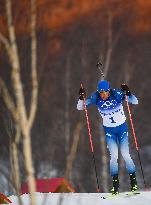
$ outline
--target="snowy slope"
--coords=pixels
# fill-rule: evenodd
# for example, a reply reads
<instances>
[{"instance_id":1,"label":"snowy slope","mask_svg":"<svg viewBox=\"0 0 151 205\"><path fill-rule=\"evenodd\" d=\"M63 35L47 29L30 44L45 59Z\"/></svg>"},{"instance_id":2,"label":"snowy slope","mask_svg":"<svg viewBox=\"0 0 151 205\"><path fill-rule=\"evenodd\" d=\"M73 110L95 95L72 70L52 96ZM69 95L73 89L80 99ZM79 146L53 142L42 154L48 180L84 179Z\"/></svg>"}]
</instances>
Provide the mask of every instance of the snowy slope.
<instances>
[{"instance_id":1,"label":"snowy slope","mask_svg":"<svg viewBox=\"0 0 151 205\"><path fill-rule=\"evenodd\" d=\"M61 205L151 205L151 191L141 192L141 194L135 196L127 197L122 195L111 199L102 199L101 196L109 195L104 193L99 194L97 193L67 193L62 194L56 193L36 193L36 197L37 201L36 205L59 205L59 201L61 200ZM25 194L21 196L21 200L22 199L24 205L29 205L29 195ZM10 196L9 198L13 203L15 205L19 205L18 200L16 196Z\"/></svg>"}]
</instances>

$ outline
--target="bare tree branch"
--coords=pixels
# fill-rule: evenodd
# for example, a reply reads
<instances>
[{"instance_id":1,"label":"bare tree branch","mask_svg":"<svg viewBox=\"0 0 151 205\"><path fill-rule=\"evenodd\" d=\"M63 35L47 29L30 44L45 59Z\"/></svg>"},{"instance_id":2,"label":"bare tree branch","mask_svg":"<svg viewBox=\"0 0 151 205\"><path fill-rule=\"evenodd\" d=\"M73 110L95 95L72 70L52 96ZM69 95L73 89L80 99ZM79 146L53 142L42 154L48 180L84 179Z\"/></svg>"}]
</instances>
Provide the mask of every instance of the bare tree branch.
<instances>
[{"instance_id":1,"label":"bare tree branch","mask_svg":"<svg viewBox=\"0 0 151 205\"><path fill-rule=\"evenodd\" d=\"M12 51L10 43L8 39L0 32L0 40L3 45L4 45L8 55L10 62L12 62Z\"/></svg>"},{"instance_id":2,"label":"bare tree branch","mask_svg":"<svg viewBox=\"0 0 151 205\"><path fill-rule=\"evenodd\" d=\"M9 109L12 114L15 121L17 122L18 120L18 113L14 103L10 95L6 85L2 78L0 76L0 86L2 90L3 100L4 98L5 104L6 104L8 109Z\"/></svg>"},{"instance_id":3,"label":"bare tree branch","mask_svg":"<svg viewBox=\"0 0 151 205\"><path fill-rule=\"evenodd\" d=\"M20 74L20 67L18 51L16 40L15 31L13 23L12 16L11 0L6 0L6 11L8 27L9 35L10 42L12 51L11 53L12 67L12 77L14 89L16 97L17 106L20 111L19 113L22 115L22 128L23 128L27 120L26 112L25 107L25 102L24 98L23 91Z\"/></svg>"},{"instance_id":4,"label":"bare tree branch","mask_svg":"<svg viewBox=\"0 0 151 205\"><path fill-rule=\"evenodd\" d=\"M10 44L8 39L0 32L0 40L4 45L7 51L10 49Z\"/></svg>"},{"instance_id":5,"label":"bare tree branch","mask_svg":"<svg viewBox=\"0 0 151 205\"><path fill-rule=\"evenodd\" d=\"M29 116L29 122L28 120L29 127L31 127L33 123L35 116L37 108L38 89L37 71L37 49L36 32L36 0L31 0L31 73L32 85L32 89L31 106Z\"/></svg>"}]
</instances>

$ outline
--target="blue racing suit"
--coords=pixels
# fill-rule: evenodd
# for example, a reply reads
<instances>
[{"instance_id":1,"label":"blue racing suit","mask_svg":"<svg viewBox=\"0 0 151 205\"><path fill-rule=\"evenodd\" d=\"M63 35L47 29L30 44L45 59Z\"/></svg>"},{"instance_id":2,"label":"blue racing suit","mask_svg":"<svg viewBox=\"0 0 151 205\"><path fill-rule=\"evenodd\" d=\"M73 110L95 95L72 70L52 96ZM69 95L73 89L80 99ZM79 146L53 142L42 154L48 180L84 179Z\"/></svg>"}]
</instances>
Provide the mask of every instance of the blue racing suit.
<instances>
[{"instance_id":1,"label":"blue racing suit","mask_svg":"<svg viewBox=\"0 0 151 205\"><path fill-rule=\"evenodd\" d=\"M86 99L86 104L87 108L88 106L93 104L97 106L100 113L103 119L103 126L105 133L107 146L109 150L110 154L110 172L111 176L114 176L118 174L118 143L122 155L124 159L128 173L130 174L135 172L136 171L134 163L129 153L128 131L127 125L122 103L125 99L125 94L119 89L112 89L110 92L110 96L105 100L103 100L100 96L99 92L96 92ZM137 104L138 102L136 97L132 94L130 95L132 96L128 96L128 102L132 103L133 104Z\"/></svg>"}]
</instances>

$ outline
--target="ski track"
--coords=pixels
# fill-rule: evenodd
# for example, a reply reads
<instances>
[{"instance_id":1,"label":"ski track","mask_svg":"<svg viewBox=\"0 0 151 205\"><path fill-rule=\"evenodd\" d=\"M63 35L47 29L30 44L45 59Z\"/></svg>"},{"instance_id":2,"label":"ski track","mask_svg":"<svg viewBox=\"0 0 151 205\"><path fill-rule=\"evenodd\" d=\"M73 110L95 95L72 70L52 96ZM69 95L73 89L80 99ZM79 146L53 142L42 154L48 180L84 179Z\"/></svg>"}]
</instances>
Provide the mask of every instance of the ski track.
<instances>
[{"instance_id":1,"label":"ski track","mask_svg":"<svg viewBox=\"0 0 151 205\"><path fill-rule=\"evenodd\" d=\"M123 194L113 198L107 199L102 199L101 197L106 196L110 193L65 193L61 194L57 193L36 193L36 205L59 205L59 201L61 200L61 201L60 205L136 205L151 205L151 191L147 191L145 192L141 192L141 194L133 196L127 197L123 196ZM30 203L28 194L25 194L21 196L22 202L23 200L23 205L29 205ZM19 205L18 200L16 196L10 196L9 198L13 203L10 205Z\"/></svg>"}]
</instances>

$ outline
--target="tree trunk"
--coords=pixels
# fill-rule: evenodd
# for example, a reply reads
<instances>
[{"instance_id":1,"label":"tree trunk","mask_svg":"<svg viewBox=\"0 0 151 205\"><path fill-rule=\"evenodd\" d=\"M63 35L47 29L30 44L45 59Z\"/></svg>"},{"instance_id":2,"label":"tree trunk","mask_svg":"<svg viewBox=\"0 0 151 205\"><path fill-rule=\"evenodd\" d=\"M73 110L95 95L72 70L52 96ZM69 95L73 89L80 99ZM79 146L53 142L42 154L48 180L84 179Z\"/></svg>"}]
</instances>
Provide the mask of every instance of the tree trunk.
<instances>
[{"instance_id":1,"label":"tree trunk","mask_svg":"<svg viewBox=\"0 0 151 205\"><path fill-rule=\"evenodd\" d=\"M22 202L20 196L21 185L20 178L20 173L19 164L18 153L17 144L14 142L12 142L10 146L11 150L10 151L11 167L12 175L12 179L15 189L18 199L20 205L22 205Z\"/></svg>"},{"instance_id":2,"label":"tree trunk","mask_svg":"<svg viewBox=\"0 0 151 205\"><path fill-rule=\"evenodd\" d=\"M27 131L23 133L23 150L25 163L25 167L27 175L27 179L29 191L31 195L31 203L32 205L36 205L35 192L36 188L35 183L34 170L32 162L32 157L31 144L31 140L30 133L27 128L26 130Z\"/></svg>"},{"instance_id":3,"label":"tree trunk","mask_svg":"<svg viewBox=\"0 0 151 205\"><path fill-rule=\"evenodd\" d=\"M65 143L66 141L65 145L66 155L67 157L69 153L69 147L70 131L70 122L69 111L70 95L70 56L68 56L67 61L66 67L65 80L65 95L66 93L65 97L66 95L65 100L66 100L65 105Z\"/></svg>"},{"instance_id":4,"label":"tree trunk","mask_svg":"<svg viewBox=\"0 0 151 205\"><path fill-rule=\"evenodd\" d=\"M12 169L12 172L13 180L15 188L17 195L19 194L20 190L20 177L19 164L18 155L17 144L14 142L12 142L11 145L11 153L12 161L11 159L12 163L11 165Z\"/></svg>"},{"instance_id":5,"label":"tree trunk","mask_svg":"<svg viewBox=\"0 0 151 205\"><path fill-rule=\"evenodd\" d=\"M65 176L70 182L72 170L74 160L75 160L76 155L79 142L80 138L80 134L83 126L79 121L77 124L74 132L72 145L70 153L67 159L67 164Z\"/></svg>"}]
</instances>

